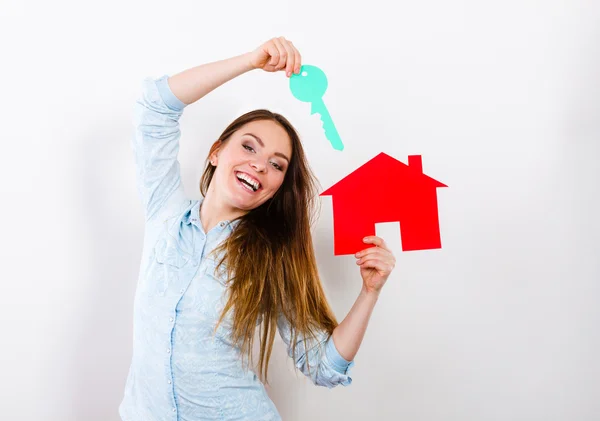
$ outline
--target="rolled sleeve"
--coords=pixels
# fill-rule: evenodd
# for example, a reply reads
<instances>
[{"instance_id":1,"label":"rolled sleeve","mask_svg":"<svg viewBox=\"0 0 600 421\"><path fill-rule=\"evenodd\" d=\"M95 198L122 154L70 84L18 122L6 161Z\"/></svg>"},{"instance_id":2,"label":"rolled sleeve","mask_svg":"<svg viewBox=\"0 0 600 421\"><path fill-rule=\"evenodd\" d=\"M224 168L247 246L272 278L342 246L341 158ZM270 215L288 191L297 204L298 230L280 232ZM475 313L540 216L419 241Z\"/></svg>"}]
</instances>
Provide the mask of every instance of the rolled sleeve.
<instances>
[{"instance_id":1,"label":"rolled sleeve","mask_svg":"<svg viewBox=\"0 0 600 421\"><path fill-rule=\"evenodd\" d=\"M336 349L331 335L324 331L318 331L315 338L307 339L299 334L294 344L292 336L292 329L290 324L285 317L281 314L278 319L278 329L279 333L287 347L287 352L290 357L295 357L294 365L299 370L316 385L331 388L335 387L339 385L347 386L352 383L352 379L349 374L350 368L354 365L354 361L350 362L345 360Z\"/></svg>"},{"instance_id":2,"label":"rolled sleeve","mask_svg":"<svg viewBox=\"0 0 600 421\"><path fill-rule=\"evenodd\" d=\"M176 96L174 94L170 88L168 81L169 78L168 75L164 75L156 80L156 86L159 93L166 105L174 111L183 111L187 105L183 102Z\"/></svg>"},{"instance_id":3,"label":"rolled sleeve","mask_svg":"<svg viewBox=\"0 0 600 421\"><path fill-rule=\"evenodd\" d=\"M333 340L333 336L330 336L326 343L326 354L329 361L333 369L342 374L347 374L350 368L354 365L354 361L349 361L343 358L339 353L335 345Z\"/></svg>"},{"instance_id":4,"label":"rolled sleeve","mask_svg":"<svg viewBox=\"0 0 600 421\"><path fill-rule=\"evenodd\" d=\"M142 83L142 91L135 103L133 122L136 130L131 143L135 157L137 189L142 202L147 221L162 211L171 207L178 207L186 199L181 181L180 166L178 159L179 147L179 140L181 136L179 120L186 105L174 95L168 84L168 75L164 75L157 79L145 78Z\"/></svg>"}]
</instances>

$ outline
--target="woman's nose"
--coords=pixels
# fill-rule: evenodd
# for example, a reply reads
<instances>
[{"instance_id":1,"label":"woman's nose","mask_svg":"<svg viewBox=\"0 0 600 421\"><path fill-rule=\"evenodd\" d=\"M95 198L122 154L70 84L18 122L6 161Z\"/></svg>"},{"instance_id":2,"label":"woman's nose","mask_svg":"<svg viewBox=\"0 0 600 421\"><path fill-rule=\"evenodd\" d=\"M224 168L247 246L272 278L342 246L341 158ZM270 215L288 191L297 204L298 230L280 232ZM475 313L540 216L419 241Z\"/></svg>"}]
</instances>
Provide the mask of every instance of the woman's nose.
<instances>
[{"instance_id":1,"label":"woman's nose","mask_svg":"<svg viewBox=\"0 0 600 421\"><path fill-rule=\"evenodd\" d=\"M266 166L262 163L257 161L255 161L251 163L252 167L256 170L260 172L264 171L265 167Z\"/></svg>"}]
</instances>

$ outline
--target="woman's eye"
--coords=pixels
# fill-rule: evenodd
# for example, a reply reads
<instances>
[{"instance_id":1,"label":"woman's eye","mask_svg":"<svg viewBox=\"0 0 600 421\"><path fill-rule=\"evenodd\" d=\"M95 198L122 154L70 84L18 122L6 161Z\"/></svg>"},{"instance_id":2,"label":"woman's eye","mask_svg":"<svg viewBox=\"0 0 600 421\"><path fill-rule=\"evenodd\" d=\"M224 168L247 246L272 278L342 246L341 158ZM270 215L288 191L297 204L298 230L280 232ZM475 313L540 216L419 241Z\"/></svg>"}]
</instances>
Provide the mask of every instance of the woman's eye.
<instances>
[{"instance_id":1,"label":"woman's eye","mask_svg":"<svg viewBox=\"0 0 600 421\"><path fill-rule=\"evenodd\" d=\"M272 164L277 170L281 171L284 169L278 164L273 162ZM243 144L242 146L247 150L254 152L254 150L251 146Z\"/></svg>"}]
</instances>

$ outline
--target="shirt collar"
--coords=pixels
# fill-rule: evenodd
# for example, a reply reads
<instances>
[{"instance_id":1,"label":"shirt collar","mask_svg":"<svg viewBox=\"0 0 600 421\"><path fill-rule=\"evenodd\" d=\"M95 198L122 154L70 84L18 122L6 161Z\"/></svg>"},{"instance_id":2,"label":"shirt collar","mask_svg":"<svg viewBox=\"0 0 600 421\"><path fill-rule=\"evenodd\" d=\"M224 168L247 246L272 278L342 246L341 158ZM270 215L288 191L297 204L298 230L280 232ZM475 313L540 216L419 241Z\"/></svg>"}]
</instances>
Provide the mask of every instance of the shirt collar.
<instances>
[{"instance_id":1,"label":"shirt collar","mask_svg":"<svg viewBox=\"0 0 600 421\"><path fill-rule=\"evenodd\" d=\"M185 214L184 218L185 224L193 224L199 227L201 227L200 219L199 215L200 207L204 199L202 195L192 206L189 211ZM221 221L216 225L221 229L229 229L231 232L236 225L241 221L239 219L234 221L226 220Z\"/></svg>"},{"instance_id":2,"label":"shirt collar","mask_svg":"<svg viewBox=\"0 0 600 421\"><path fill-rule=\"evenodd\" d=\"M196 201L195 202L185 215L184 218L185 223L190 224L194 223L195 225L199 225L200 222L199 217L199 212L200 206L203 200L202 196L201 199Z\"/></svg>"}]
</instances>

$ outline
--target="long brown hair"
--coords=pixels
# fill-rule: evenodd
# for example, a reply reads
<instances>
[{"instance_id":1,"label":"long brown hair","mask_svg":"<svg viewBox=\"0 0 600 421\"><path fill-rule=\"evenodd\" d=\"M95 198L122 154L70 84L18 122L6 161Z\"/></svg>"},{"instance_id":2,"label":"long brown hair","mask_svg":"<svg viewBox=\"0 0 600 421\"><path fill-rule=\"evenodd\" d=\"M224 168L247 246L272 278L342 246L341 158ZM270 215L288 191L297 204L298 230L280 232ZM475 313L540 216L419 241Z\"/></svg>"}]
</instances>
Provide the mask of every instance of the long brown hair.
<instances>
[{"instance_id":1,"label":"long brown hair","mask_svg":"<svg viewBox=\"0 0 600 421\"><path fill-rule=\"evenodd\" d=\"M259 376L267 382L267 371L277 326L277 319L281 312L290 324L293 345L299 336L309 340L315 337L316 330L324 331L331 335L338 322L326 298L319 276L312 241L311 230L318 200L317 189L318 181L310 169L298 134L288 120L281 115L264 109L259 109L247 113L234 120L211 147L200 182L200 192L205 196L216 168L210 164L210 156L226 142L233 133L249 122L257 120L268 120L276 122L285 129L292 143L292 156L282 184L274 196L258 207L238 218L239 222L227 239L214 251L223 255L219 264L227 267L229 297L214 331L228 312L233 309L232 341L240 346L243 360L244 354L252 359L253 340L257 321L262 318L260 327Z\"/></svg>"}]
</instances>

